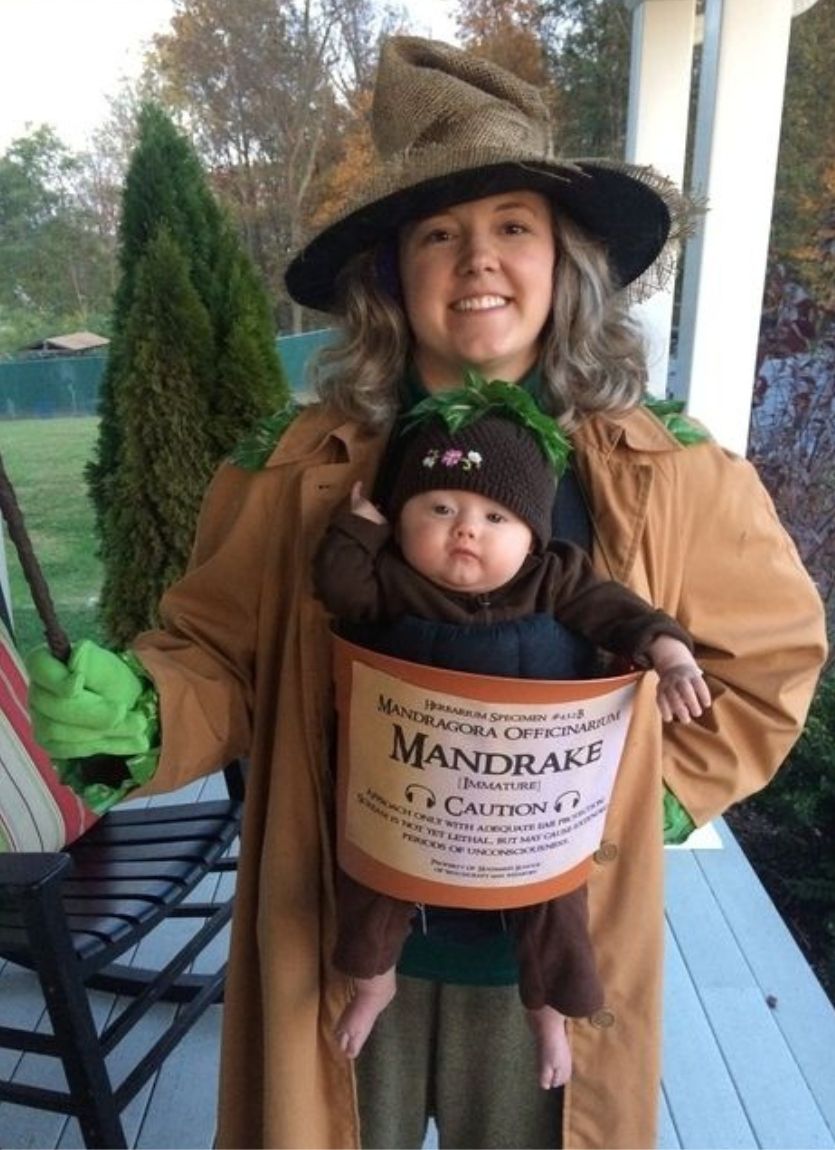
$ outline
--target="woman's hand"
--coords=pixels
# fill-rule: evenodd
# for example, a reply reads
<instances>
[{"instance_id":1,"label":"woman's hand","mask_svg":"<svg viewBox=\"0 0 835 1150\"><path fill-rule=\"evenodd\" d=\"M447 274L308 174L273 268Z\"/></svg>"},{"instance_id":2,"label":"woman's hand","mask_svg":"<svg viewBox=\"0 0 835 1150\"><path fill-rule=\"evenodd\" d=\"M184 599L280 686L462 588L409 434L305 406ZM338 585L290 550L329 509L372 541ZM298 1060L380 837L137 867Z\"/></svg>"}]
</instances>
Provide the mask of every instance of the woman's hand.
<instances>
[{"instance_id":1,"label":"woman's hand","mask_svg":"<svg viewBox=\"0 0 835 1150\"><path fill-rule=\"evenodd\" d=\"M36 648L25 659L30 678L29 703L35 738L53 759L77 758L99 754L131 755L149 752L155 728L154 707L143 704L144 695L155 695L151 684L142 680L123 658L86 639L74 646L67 666L54 658L45 647Z\"/></svg>"},{"instance_id":2,"label":"woman's hand","mask_svg":"<svg viewBox=\"0 0 835 1150\"><path fill-rule=\"evenodd\" d=\"M374 523L382 525L387 522L385 518L374 504L364 497L362 493L362 481L356 481L351 490L350 504L351 512Z\"/></svg>"}]
</instances>

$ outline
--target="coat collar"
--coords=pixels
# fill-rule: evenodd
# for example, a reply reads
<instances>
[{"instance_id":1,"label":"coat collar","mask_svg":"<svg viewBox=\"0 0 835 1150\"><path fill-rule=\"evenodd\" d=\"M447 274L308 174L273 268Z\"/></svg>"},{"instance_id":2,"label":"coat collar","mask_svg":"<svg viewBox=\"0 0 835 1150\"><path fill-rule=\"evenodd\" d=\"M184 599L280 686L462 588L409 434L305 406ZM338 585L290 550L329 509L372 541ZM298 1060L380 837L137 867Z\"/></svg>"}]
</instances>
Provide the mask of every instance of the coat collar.
<instances>
[{"instance_id":1,"label":"coat collar","mask_svg":"<svg viewBox=\"0 0 835 1150\"><path fill-rule=\"evenodd\" d=\"M311 404L289 425L266 462L266 468L304 461L318 454L329 441L341 447L340 458L346 461L356 461L357 456L379 448L379 444L385 442L390 432L390 425L378 431L368 431L332 408L321 404ZM657 418L644 408L639 407L621 416L589 415L573 432L571 437L580 451L593 449L608 457L621 443L632 451L653 453L681 450L682 446Z\"/></svg>"},{"instance_id":2,"label":"coat collar","mask_svg":"<svg viewBox=\"0 0 835 1150\"><path fill-rule=\"evenodd\" d=\"M600 414L588 416L572 433L572 439L579 450L597 450L607 459L620 444L635 452L655 453L682 450L682 445L653 414L644 408L638 407L623 415L611 416Z\"/></svg>"},{"instance_id":3,"label":"coat collar","mask_svg":"<svg viewBox=\"0 0 835 1150\"><path fill-rule=\"evenodd\" d=\"M348 420L334 409L320 404L313 404L304 408L287 428L266 462L265 467L269 468L307 461L311 462L325 454L330 455L332 462L360 462L365 456L381 450L389 435L390 426L374 431L363 429L356 421Z\"/></svg>"},{"instance_id":4,"label":"coat collar","mask_svg":"<svg viewBox=\"0 0 835 1150\"><path fill-rule=\"evenodd\" d=\"M640 459L641 454L655 454L684 450L670 432L649 411L639 408L617 418L599 414L588 417L573 433L581 479L588 498L600 556L610 576L628 582L643 536L653 471L650 461ZM327 406L316 404L304 409L285 432L265 465L269 468L302 462L325 464L350 464L345 474L369 471L372 477L384 449L391 428L370 432ZM330 479L337 480L330 467Z\"/></svg>"},{"instance_id":5,"label":"coat collar","mask_svg":"<svg viewBox=\"0 0 835 1150\"><path fill-rule=\"evenodd\" d=\"M630 584L645 530L654 470L650 456L683 450L682 446L655 416L641 407L617 418L599 414L588 417L573 433L578 472L589 503L596 544L597 566L611 578Z\"/></svg>"}]
</instances>

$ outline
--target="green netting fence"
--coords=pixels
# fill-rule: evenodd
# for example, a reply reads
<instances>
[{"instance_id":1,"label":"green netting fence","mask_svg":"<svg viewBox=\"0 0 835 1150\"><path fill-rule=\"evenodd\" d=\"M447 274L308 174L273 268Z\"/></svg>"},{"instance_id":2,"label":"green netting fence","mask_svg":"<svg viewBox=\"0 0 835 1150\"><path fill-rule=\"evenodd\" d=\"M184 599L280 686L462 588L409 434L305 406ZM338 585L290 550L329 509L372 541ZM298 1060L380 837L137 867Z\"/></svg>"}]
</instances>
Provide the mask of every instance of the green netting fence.
<instances>
[{"instance_id":1,"label":"green netting fence","mask_svg":"<svg viewBox=\"0 0 835 1150\"><path fill-rule=\"evenodd\" d=\"M65 356L53 355L14 360L0 364L0 418L7 419L95 414L99 386L106 364L106 353L91 353L80 356Z\"/></svg>"},{"instance_id":2,"label":"green netting fence","mask_svg":"<svg viewBox=\"0 0 835 1150\"><path fill-rule=\"evenodd\" d=\"M45 418L96 414L98 391L107 361L107 351L77 355L48 354L31 356L0 362L0 419ZM306 365L312 353L320 346L334 337L330 329L322 329L314 332L278 337L276 341L292 391L297 398L303 398L307 392Z\"/></svg>"}]
</instances>

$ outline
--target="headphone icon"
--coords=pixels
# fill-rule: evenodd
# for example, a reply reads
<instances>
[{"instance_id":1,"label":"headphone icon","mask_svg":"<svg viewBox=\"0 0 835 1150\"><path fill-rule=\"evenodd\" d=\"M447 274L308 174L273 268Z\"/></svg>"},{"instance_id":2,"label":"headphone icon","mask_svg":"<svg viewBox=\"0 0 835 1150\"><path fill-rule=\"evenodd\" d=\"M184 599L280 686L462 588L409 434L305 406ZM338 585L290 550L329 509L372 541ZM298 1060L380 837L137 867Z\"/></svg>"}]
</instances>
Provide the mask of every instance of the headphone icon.
<instances>
[{"instance_id":1,"label":"headphone icon","mask_svg":"<svg viewBox=\"0 0 835 1150\"><path fill-rule=\"evenodd\" d=\"M425 792L424 803L426 810L432 809L436 804L436 798L434 792L429 788L421 784L409 784L405 790L405 797L410 804L415 801L416 792L421 791Z\"/></svg>"},{"instance_id":2,"label":"headphone icon","mask_svg":"<svg viewBox=\"0 0 835 1150\"><path fill-rule=\"evenodd\" d=\"M569 790L560 795L554 802L554 810L558 813L563 813L564 805L570 801L570 809L575 809L579 804L581 800L581 795L579 791L575 790Z\"/></svg>"}]
</instances>

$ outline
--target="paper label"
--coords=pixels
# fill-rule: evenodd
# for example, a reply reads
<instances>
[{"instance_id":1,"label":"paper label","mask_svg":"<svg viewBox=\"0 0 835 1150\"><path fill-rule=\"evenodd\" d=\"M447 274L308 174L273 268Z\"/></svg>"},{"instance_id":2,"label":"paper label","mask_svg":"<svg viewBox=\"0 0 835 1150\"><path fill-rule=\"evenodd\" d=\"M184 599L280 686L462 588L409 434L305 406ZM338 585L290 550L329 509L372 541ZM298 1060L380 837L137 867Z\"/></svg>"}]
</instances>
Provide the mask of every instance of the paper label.
<instances>
[{"instance_id":1,"label":"paper label","mask_svg":"<svg viewBox=\"0 0 835 1150\"><path fill-rule=\"evenodd\" d=\"M517 680L452 672L389 658L335 638L339 726L339 861L345 871L369 887L409 901L477 908L512 907L536 903L578 887L586 878L592 854L601 842L606 813L628 728L638 674L583 681Z\"/></svg>"}]
</instances>

